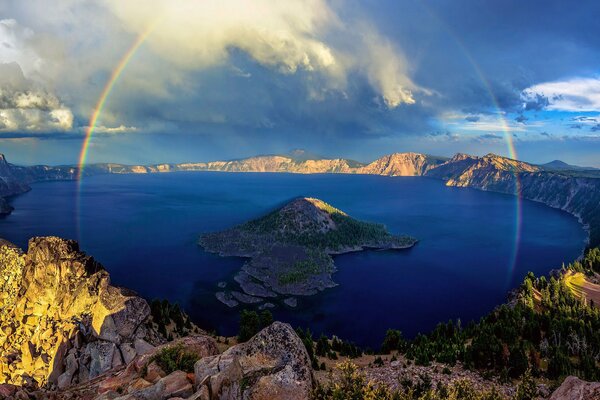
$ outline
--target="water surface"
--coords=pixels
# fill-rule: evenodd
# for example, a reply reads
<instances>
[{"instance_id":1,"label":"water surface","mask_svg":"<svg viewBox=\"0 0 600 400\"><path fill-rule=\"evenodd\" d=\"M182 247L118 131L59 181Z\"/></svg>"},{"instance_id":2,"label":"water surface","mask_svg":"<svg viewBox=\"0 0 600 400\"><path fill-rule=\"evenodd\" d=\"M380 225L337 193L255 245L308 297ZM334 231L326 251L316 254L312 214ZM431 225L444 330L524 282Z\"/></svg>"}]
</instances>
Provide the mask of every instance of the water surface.
<instances>
[{"instance_id":1,"label":"water surface","mask_svg":"<svg viewBox=\"0 0 600 400\"><path fill-rule=\"evenodd\" d=\"M333 277L339 286L309 298L300 298L296 310L278 303L273 311L275 318L303 327L309 326L314 333L335 334L363 345L378 346L388 327L400 328L408 337L429 330L440 321L461 318L463 323L480 317L504 301L508 290L517 285L528 271L543 274L579 256L584 246L585 233L575 218L563 212L529 201L523 201L522 233L513 273L516 211L515 197L469 189L447 187L440 181L419 177L396 177L341 175L305 175L258 173L181 173L142 175L102 175L84 180L78 219L76 203L77 182L51 182L35 184L32 191L13 199L14 214L0 221L0 236L26 248L28 237L50 235L79 239L83 249L104 264L111 274L113 283L131 288L148 298L164 297L180 303L201 326L227 334L236 333L239 310L226 307L213 297L219 281L229 281L228 288L234 288L233 276L243 263L241 259L220 257L206 253L195 244L201 232L220 230L259 216L298 196L317 197L359 219L384 223L392 233L409 234L419 239L418 246L406 251L370 251L337 256L335 262L339 270Z\"/></svg>"}]
</instances>

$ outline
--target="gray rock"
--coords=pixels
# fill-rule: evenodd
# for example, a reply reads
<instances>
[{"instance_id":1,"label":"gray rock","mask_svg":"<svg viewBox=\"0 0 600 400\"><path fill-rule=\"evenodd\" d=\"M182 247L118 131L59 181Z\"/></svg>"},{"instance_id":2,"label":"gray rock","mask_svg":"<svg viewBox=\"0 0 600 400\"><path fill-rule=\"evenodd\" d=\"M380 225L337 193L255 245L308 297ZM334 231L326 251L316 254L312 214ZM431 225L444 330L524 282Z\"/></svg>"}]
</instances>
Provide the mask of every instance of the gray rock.
<instances>
[{"instance_id":1,"label":"gray rock","mask_svg":"<svg viewBox=\"0 0 600 400\"><path fill-rule=\"evenodd\" d=\"M266 302L258 307L260 311L261 310L270 309L275 308L275 304L268 302Z\"/></svg>"},{"instance_id":2,"label":"gray rock","mask_svg":"<svg viewBox=\"0 0 600 400\"><path fill-rule=\"evenodd\" d=\"M134 346L135 352L139 355L143 355L151 352L154 350L154 346L153 346L142 339L135 339L134 342Z\"/></svg>"},{"instance_id":3,"label":"gray rock","mask_svg":"<svg viewBox=\"0 0 600 400\"><path fill-rule=\"evenodd\" d=\"M297 299L293 297L291 297L283 300L284 303L288 306L294 308L297 306Z\"/></svg>"},{"instance_id":4,"label":"gray rock","mask_svg":"<svg viewBox=\"0 0 600 400\"><path fill-rule=\"evenodd\" d=\"M309 357L302 342L290 325L276 322L261 331L247 342L231 347L221 355L200 359L195 365L195 383L199 391L207 387L213 398L226 399L236 399L245 398L266 399L277 398L293 400L303 400L309 398L313 387L314 380Z\"/></svg>"},{"instance_id":5,"label":"gray rock","mask_svg":"<svg viewBox=\"0 0 600 400\"><path fill-rule=\"evenodd\" d=\"M215 297L224 304L231 308L236 307L239 303L235 300L232 297L230 293L224 292L217 292L216 294L215 292Z\"/></svg>"},{"instance_id":6,"label":"gray rock","mask_svg":"<svg viewBox=\"0 0 600 400\"><path fill-rule=\"evenodd\" d=\"M574 376L568 376L563 382L559 388L554 392L550 398L550 400L583 400L600 399L600 382L588 382L581 380Z\"/></svg>"},{"instance_id":7,"label":"gray rock","mask_svg":"<svg viewBox=\"0 0 600 400\"><path fill-rule=\"evenodd\" d=\"M248 304L254 304L262 302L264 299L262 298L249 295L236 291L232 291L231 294L234 298L240 302Z\"/></svg>"}]
</instances>

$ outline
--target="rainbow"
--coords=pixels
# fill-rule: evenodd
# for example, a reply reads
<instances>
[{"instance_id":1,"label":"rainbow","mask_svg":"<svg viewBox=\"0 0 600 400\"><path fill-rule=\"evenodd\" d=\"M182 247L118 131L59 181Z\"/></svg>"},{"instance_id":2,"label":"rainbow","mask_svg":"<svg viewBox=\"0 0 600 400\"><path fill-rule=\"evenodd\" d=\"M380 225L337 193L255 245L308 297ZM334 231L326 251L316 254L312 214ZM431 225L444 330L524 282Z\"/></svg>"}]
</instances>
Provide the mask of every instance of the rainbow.
<instances>
[{"instance_id":1,"label":"rainbow","mask_svg":"<svg viewBox=\"0 0 600 400\"><path fill-rule=\"evenodd\" d=\"M80 194L83 179L85 166L91 141L97 122L109 95L122 73L137 51L156 27L156 23L139 35L132 45L123 56L113 71L98 100L89 122L79 156L77 177L79 187L78 198ZM511 132L498 101L487 79L476 61L463 43L453 30L429 7L421 0L424 9L444 27L459 47L471 65L486 89L494 106L498 112L507 147L510 159L519 160ZM516 198L514 246L509 267L508 284L512 281L518 256L522 227L522 208L521 185L519 174L515 172L515 193ZM81 203L78 199L78 210Z\"/></svg>"},{"instance_id":2,"label":"rainbow","mask_svg":"<svg viewBox=\"0 0 600 400\"><path fill-rule=\"evenodd\" d=\"M480 67L458 35L437 14L437 13L422 0L419 2L423 7L449 34L467 59L488 93L489 97L499 116L504 137L506 142L509 158L514 160L518 160L518 155L514 143L512 134L505 117L503 111L491 86ZM514 237L515 239L507 276L507 285L510 285L513 278L520 247L522 228L522 188L519 173L515 170L515 189L514 193L515 197L515 230Z\"/></svg>"},{"instance_id":3,"label":"rainbow","mask_svg":"<svg viewBox=\"0 0 600 400\"><path fill-rule=\"evenodd\" d=\"M80 152L78 163L78 169L77 178L80 186L81 185L86 161L89 151L90 143L100 115L111 92L122 73L137 51L156 27L156 23L147 29L138 36L132 45L123 56L116 67L113 71L108 81L102 91L89 121L88 127L86 128L84 140Z\"/></svg>"}]
</instances>

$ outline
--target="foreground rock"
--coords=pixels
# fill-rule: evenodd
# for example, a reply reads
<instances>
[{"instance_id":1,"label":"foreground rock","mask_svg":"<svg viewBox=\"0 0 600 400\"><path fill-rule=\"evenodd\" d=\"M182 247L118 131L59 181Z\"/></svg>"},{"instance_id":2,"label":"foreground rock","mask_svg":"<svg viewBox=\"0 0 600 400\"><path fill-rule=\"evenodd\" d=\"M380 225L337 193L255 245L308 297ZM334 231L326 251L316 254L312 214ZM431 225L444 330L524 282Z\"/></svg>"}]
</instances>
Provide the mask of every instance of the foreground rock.
<instances>
[{"instance_id":1,"label":"foreground rock","mask_svg":"<svg viewBox=\"0 0 600 400\"><path fill-rule=\"evenodd\" d=\"M600 382L589 382L583 381L573 376L568 376L557 390L551 395L550 400L596 400L600 399Z\"/></svg>"},{"instance_id":2,"label":"foreground rock","mask_svg":"<svg viewBox=\"0 0 600 400\"><path fill-rule=\"evenodd\" d=\"M195 380L198 393L204 393L206 399L285 399L289 400L309 398L313 385L313 376L309 357L302 342L292 328L287 324L276 322L261 331L248 342L234 346L218 356L204 358L198 361L195 366Z\"/></svg>"},{"instance_id":3,"label":"foreground rock","mask_svg":"<svg viewBox=\"0 0 600 400\"><path fill-rule=\"evenodd\" d=\"M100 264L80 251L76 242L53 237L31 238L27 254L5 242L0 244L0 329L0 382L31 387L44 386L63 388L92 379L107 371L125 364L136 356L139 350L159 343L161 339L147 323L150 312L147 302L130 291L110 285L109 275Z\"/></svg>"}]
</instances>

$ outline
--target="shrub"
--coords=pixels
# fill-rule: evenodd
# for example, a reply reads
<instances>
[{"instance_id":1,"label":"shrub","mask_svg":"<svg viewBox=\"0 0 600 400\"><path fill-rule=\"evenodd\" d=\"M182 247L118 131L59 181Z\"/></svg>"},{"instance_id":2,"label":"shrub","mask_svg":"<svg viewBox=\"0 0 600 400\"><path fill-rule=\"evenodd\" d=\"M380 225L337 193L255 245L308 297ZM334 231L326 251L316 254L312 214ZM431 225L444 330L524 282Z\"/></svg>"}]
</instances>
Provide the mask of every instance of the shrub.
<instances>
[{"instance_id":1,"label":"shrub","mask_svg":"<svg viewBox=\"0 0 600 400\"><path fill-rule=\"evenodd\" d=\"M155 361L166 374L169 374L175 371L182 371L190 373L194 371L194 365L199 358L197 354L187 351L182 344L170 346L162 349L150 359L150 362Z\"/></svg>"}]
</instances>

